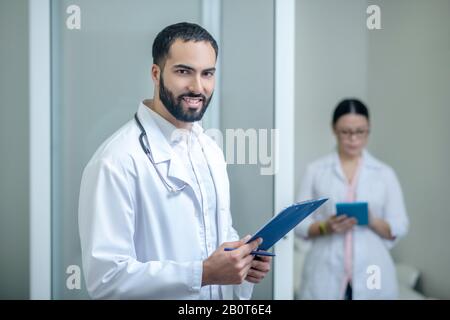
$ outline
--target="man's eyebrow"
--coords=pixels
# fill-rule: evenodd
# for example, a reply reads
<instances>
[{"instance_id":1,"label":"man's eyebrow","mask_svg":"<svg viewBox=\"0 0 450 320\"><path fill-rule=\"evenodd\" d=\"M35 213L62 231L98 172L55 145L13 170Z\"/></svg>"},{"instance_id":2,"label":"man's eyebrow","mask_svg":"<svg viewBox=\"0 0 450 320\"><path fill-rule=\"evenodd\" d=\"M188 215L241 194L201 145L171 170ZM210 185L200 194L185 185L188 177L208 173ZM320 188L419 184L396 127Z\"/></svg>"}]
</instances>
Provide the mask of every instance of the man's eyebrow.
<instances>
[{"instance_id":1,"label":"man's eyebrow","mask_svg":"<svg viewBox=\"0 0 450 320\"><path fill-rule=\"evenodd\" d=\"M187 65L181 64L176 64L178 65L174 65L173 68L181 68L190 70L194 71L196 70L192 67Z\"/></svg>"},{"instance_id":2,"label":"man's eyebrow","mask_svg":"<svg viewBox=\"0 0 450 320\"><path fill-rule=\"evenodd\" d=\"M208 68L202 71L205 72L212 72L216 71L216 68L214 67L210 68Z\"/></svg>"},{"instance_id":3,"label":"man's eyebrow","mask_svg":"<svg viewBox=\"0 0 450 320\"><path fill-rule=\"evenodd\" d=\"M178 64L173 66L174 70L176 68L181 68L193 71L196 71L195 68L192 67L187 65L182 64ZM214 67L210 68L208 68L204 70L201 71L203 72L212 72L216 71L216 68Z\"/></svg>"}]
</instances>

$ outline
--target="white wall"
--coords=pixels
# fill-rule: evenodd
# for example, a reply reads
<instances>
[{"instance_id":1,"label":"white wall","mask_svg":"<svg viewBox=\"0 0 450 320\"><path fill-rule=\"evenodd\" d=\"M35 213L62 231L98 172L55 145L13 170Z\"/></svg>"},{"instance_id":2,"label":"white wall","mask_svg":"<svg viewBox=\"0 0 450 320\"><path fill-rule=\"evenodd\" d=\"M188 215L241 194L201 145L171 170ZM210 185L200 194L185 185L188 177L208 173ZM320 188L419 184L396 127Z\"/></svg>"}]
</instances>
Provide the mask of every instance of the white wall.
<instances>
[{"instance_id":1,"label":"white wall","mask_svg":"<svg viewBox=\"0 0 450 320\"><path fill-rule=\"evenodd\" d=\"M382 11L382 30L369 33L369 43L368 102L373 112L373 126L372 149L376 155L394 167L402 184L411 223L409 235L393 250L395 259L414 265L424 273L420 287L427 296L450 299L450 251L448 245L450 241L450 210L447 205L450 187L450 127L448 123L450 119L450 0L433 0L429 1L417 0L378 1Z\"/></svg>"},{"instance_id":2,"label":"white wall","mask_svg":"<svg viewBox=\"0 0 450 320\"><path fill-rule=\"evenodd\" d=\"M339 100L347 96L357 96L367 102L372 118L372 129L369 146L373 154L393 167L398 175L402 186L411 223L410 232L392 252L395 260L416 266L422 273L422 280L419 287L426 295L439 298L450 298L450 251L447 245L450 241L448 229L450 218L446 201L450 188L450 147L448 141L450 135L449 122L450 79L450 0L397 0L361 1L357 0L325 1L302 0L297 3L296 68L296 169L295 174L299 183L307 163L328 152L335 144L330 129L331 113ZM366 27L366 9L369 4L378 4L381 9L382 30L369 31Z\"/></svg>"}]
</instances>

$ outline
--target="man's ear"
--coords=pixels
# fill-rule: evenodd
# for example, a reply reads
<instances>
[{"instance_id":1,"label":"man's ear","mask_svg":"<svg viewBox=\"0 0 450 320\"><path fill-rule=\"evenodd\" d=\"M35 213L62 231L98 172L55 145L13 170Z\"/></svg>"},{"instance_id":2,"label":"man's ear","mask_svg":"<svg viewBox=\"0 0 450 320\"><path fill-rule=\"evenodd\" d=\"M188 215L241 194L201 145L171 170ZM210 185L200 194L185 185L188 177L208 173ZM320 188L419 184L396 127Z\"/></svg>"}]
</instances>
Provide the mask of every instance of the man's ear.
<instances>
[{"instance_id":1,"label":"man's ear","mask_svg":"<svg viewBox=\"0 0 450 320\"><path fill-rule=\"evenodd\" d=\"M161 73L161 69L160 68L157 64L153 64L151 68L151 73L152 79L155 85L159 85Z\"/></svg>"}]
</instances>

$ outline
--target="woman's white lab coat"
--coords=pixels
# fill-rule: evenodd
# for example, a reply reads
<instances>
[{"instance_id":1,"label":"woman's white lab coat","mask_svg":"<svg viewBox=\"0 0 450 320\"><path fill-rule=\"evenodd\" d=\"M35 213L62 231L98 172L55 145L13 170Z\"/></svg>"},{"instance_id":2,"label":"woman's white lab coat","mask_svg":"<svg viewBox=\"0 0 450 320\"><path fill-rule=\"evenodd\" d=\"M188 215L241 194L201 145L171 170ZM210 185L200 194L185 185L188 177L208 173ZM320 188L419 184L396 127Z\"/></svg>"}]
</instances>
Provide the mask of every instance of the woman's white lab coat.
<instances>
[{"instance_id":1,"label":"woman's white lab coat","mask_svg":"<svg viewBox=\"0 0 450 320\"><path fill-rule=\"evenodd\" d=\"M200 216L200 203L191 187L187 187L178 194L170 194L158 176L156 171L139 144L140 131L134 119L122 127L99 148L84 170L81 185L79 204L79 229L81 241L83 268L88 291L93 298L134 299L199 299L202 276L202 260L212 253L212 249L208 250L203 236L205 231L198 227ZM229 183L222 152L213 141L202 132L199 137L209 164L216 189L218 217L218 243L238 240L238 236L232 225L229 204ZM154 159L167 181L176 186L191 182L185 168L152 118L145 106L140 104L138 115L147 133ZM233 299L233 294L242 299L250 298L253 286L248 281L239 286L221 286L222 299Z\"/></svg>"},{"instance_id":2,"label":"woman's white lab coat","mask_svg":"<svg viewBox=\"0 0 450 320\"><path fill-rule=\"evenodd\" d=\"M398 290L395 268L389 251L398 239L406 234L408 229L408 221L400 185L393 169L372 156L365 150L362 157L363 161L356 189L356 201L367 201L372 214L387 221L396 240L384 240L368 227L358 226L353 227L353 270L352 279L353 299L396 299ZM311 239L312 245L306 257L300 284L300 299L342 299L345 286L344 275L344 234L332 234ZM295 230L295 234L307 240L309 227L315 220L325 220L328 216L336 214L335 206L336 202L345 202L347 187L347 183L342 170L337 151L309 165L306 171L299 196L299 200L323 197L329 197L328 201L311 216L299 225Z\"/></svg>"}]
</instances>

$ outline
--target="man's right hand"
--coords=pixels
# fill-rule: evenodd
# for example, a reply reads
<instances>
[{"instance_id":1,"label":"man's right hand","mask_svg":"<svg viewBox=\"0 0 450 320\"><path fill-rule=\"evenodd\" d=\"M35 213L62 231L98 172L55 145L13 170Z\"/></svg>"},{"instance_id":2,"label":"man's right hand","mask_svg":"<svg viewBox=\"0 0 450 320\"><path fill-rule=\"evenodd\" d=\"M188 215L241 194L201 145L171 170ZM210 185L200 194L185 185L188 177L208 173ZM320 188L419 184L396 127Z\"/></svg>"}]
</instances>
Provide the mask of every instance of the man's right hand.
<instances>
[{"instance_id":1,"label":"man's right hand","mask_svg":"<svg viewBox=\"0 0 450 320\"><path fill-rule=\"evenodd\" d=\"M239 241L224 243L205 260L203 262L202 286L218 284L222 285L241 284L247 276L247 274L251 267L254 256L250 254L252 251L257 249L262 242L261 237L247 244L246 243L251 237L247 236ZM235 248L235 250L229 251L225 251L224 248Z\"/></svg>"}]
</instances>

